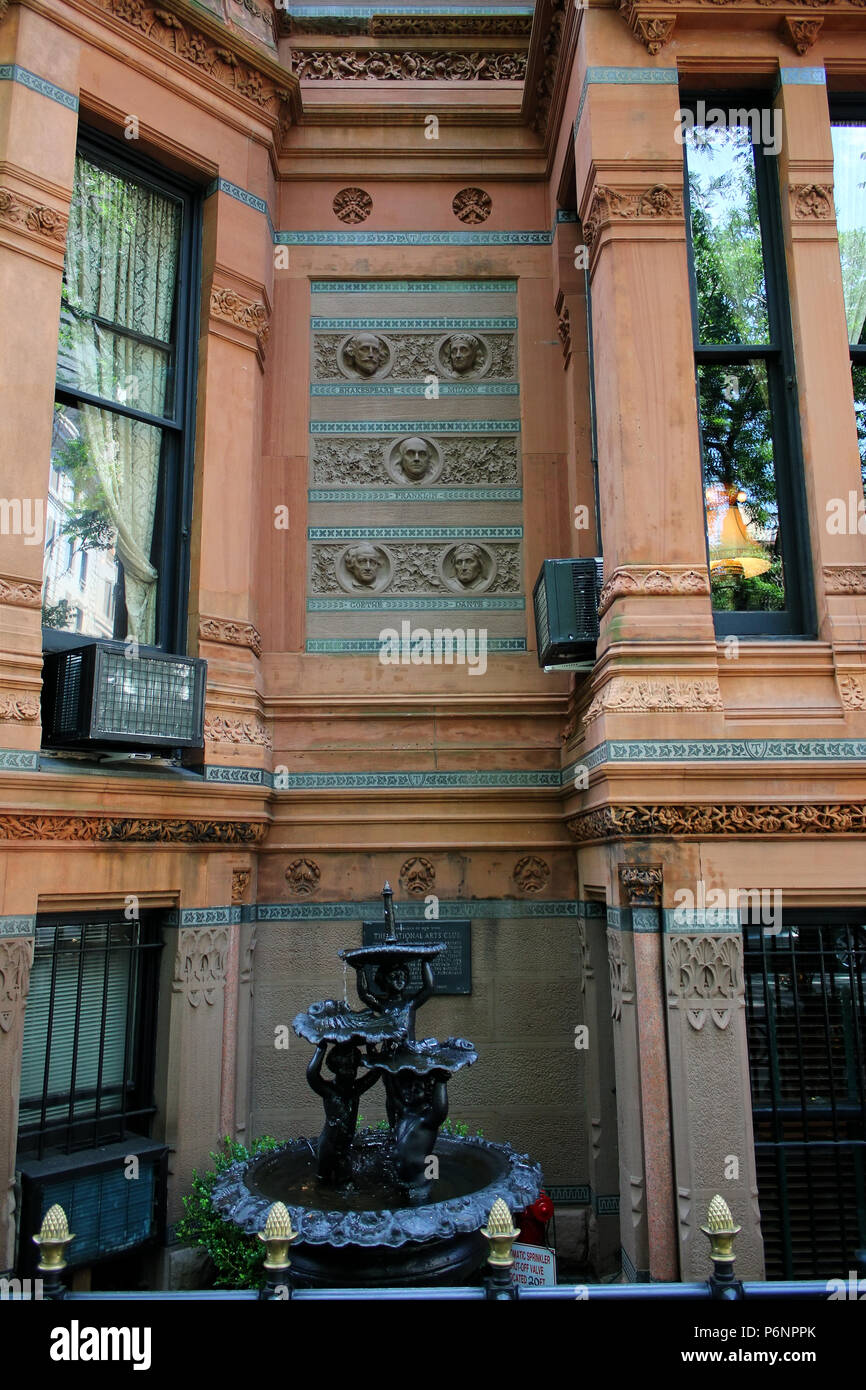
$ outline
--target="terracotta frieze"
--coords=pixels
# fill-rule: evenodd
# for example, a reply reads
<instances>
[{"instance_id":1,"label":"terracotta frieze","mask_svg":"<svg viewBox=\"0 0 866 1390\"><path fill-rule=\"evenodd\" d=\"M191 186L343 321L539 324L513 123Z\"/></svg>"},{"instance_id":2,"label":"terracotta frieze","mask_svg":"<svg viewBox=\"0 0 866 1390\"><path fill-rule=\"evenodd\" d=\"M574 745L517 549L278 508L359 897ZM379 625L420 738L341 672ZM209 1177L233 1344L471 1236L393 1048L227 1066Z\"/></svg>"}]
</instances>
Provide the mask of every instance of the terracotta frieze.
<instances>
[{"instance_id":1,"label":"terracotta frieze","mask_svg":"<svg viewBox=\"0 0 866 1390\"><path fill-rule=\"evenodd\" d=\"M268 748L272 748L272 739L267 729L259 718L247 719L213 715L206 717L204 727L205 741L215 743L252 744Z\"/></svg>"},{"instance_id":2,"label":"terracotta frieze","mask_svg":"<svg viewBox=\"0 0 866 1390\"><path fill-rule=\"evenodd\" d=\"M228 322L254 335L258 351L263 352L269 336L269 316L265 304L260 301L250 299L229 288L214 286L211 291L210 302L210 312L212 317Z\"/></svg>"},{"instance_id":3,"label":"terracotta frieze","mask_svg":"<svg viewBox=\"0 0 866 1390\"><path fill-rule=\"evenodd\" d=\"M709 1017L721 1031L728 1027L733 1010L743 1002L742 938L736 933L715 934L702 933L698 935L674 935L666 939L668 987L668 1000L671 1007L684 1009L690 1026L696 1031L702 1030Z\"/></svg>"},{"instance_id":4,"label":"terracotta frieze","mask_svg":"<svg viewBox=\"0 0 866 1390\"><path fill-rule=\"evenodd\" d=\"M292 53L292 71L301 81L322 80L363 81L523 81L526 69L526 55L518 52L505 53L440 51L340 49L296 50Z\"/></svg>"},{"instance_id":5,"label":"terracotta frieze","mask_svg":"<svg viewBox=\"0 0 866 1390\"><path fill-rule=\"evenodd\" d=\"M258 844L265 838L268 826L262 822L220 821L197 819L161 819L145 817L126 817L59 815L35 813L0 814L0 840L55 840L88 842L119 842L197 844Z\"/></svg>"},{"instance_id":6,"label":"terracotta frieze","mask_svg":"<svg viewBox=\"0 0 866 1390\"><path fill-rule=\"evenodd\" d=\"M17 1008L26 1001L29 988L30 970L33 958L34 942L32 938L17 937L0 939L0 1031L9 1033Z\"/></svg>"},{"instance_id":7,"label":"terracotta frieze","mask_svg":"<svg viewBox=\"0 0 866 1390\"><path fill-rule=\"evenodd\" d=\"M657 679L653 678L635 679L619 676L614 678L596 694L583 718L585 725L603 714L618 713L643 713L665 711L696 711L721 710L723 706L717 678L685 679Z\"/></svg>"},{"instance_id":8,"label":"terracotta frieze","mask_svg":"<svg viewBox=\"0 0 866 1390\"><path fill-rule=\"evenodd\" d=\"M59 247L65 246L68 223L68 212L40 203L6 187L1 187L0 192L0 222L19 231L23 231Z\"/></svg>"},{"instance_id":9,"label":"terracotta frieze","mask_svg":"<svg viewBox=\"0 0 866 1390\"><path fill-rule=\"evenodd\" d=\"M848 565L825 565L823 569L824 589L827 594L840 595L859 595L866 594L866 566Z\"/></svg>"},{"instance_id":10,"label":"terracotta frieze","mask_svg":"<svg viewBox=\"0 0 866 1390\"><path fill-rule=\"evenodd\" d=\"M199 638L220 643L248 648L257 656L261 656L262 650L261 638L259 632L252 624L233 620L202 616L199 622Z\"/></svg>"},{"instance_id":11,"label":"terracotta frieze","mask_svg":"<svg viewBox=\"0 0 866 1390\"><path fill-rule=\"evenodd\" d=\"M615 600L622 596L657 596L710 594L708 571L698 568L669 566L663 569L655 566L629 566L617 568L603 586L599 602L599 616L603 615Z\"/></svg>"},{"instance_id":12,"label":"terracotta frieze","mask_svg":"<svg viewBox=\"0 0 866 1390\"><path fill-rule=\"evenodd\" d=\"M13 606L40 608L41 604L42 582L38 582L0 576L0 602Z\"/></svg>"},{"instance_id":13,"label":"terracotta frieze","mask_svg":"<svg viewBox=\"0 0 866 1390\"><path fill-rule=\"evenodd\" d=\"M603 229L620 221L640 223L683 220L683 201L681 189L672 189L660 182L644 189L599 185L594 189L588 212L583 221L584 238L587 245L592 247Z\"/></svg>"},{"instance_id":14,"label":"terracotta frieze","mask_svg":"<svg viewBox=\"0 0 866 1390\"><path fill-rule=\"evenodd\" d=\"M25 695L11 695L7 696L0 696L0 722L12 722L35 723L39 721L40 715L40 704L38 698Z\"/></svg>"},{"instance_id":15,"label":"terracotta frieze","mask_svg":"<svg viewBox=\"0 0 866 1390\"><path fill-rule=\"evenodd\" d=\"M866 802L788 805L776 804L741 804L703 805L670 803L661 805L609 805L571 817L566 823L569 834L578 843L627 837L682 836L696 837L769 835L776 836L807 835L849 835L866 833Z\"/></svg>"}]
</instances>

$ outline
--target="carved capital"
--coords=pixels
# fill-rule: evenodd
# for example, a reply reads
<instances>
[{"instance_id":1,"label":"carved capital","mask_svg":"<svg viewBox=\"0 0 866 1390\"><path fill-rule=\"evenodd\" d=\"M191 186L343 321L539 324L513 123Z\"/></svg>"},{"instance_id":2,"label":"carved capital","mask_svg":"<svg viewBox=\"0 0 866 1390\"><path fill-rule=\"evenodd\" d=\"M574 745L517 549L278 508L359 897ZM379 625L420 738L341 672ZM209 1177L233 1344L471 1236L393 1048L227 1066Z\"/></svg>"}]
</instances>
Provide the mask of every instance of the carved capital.
<instances>
[{"instance_id":1,"label":"carved capital","mask_svg":"<svg viewBox=\"0 0 866 1390\"><path fill-rule=\"evenodd\" d=\"M636 565L617 568L603 586L599 601L598 612L601 617L616 599L622 596L645 596L650 597L680 595L710 595L709 575L706 569L686 566L668 566L664 568Z\"/></svg>"},{"instance_id":2,"label":"carved capital","mask_svg":"<svg viewBox=\"0 0 866 1390\"><path fill-rule=\"evenodd\" d=\"M244 902L248 891L251 879L251 869L235 869L232 871L231 894L231 900L233 904L238 904Z\"/></svg>"},{"instance_id":3,"label":"carved capital","mask_svg":"<svg viewBox=\"0 0 866 1390\"><path fill-rule=\"evenodd\" d=\"M622 901L632 907L639 906L659 906L661 902L663 871L661 865L641 864L620 864L619 871Z\"/></svg>"},{"instance_id":4,"label":"carved capital","mask_svg":"<svg viewBox=\"0 0 866 1390\"><path fill-rule=\"evenodd\" d=\"M199 637L206 640L250 649L257 657L261 657L262 647L260 634L252 624L233 620L202 616L199 622Z\"/></svg>"},{"instance_id":5,"label":"carved capital","mask_svg":"<svg viewBox=\"0 0 866 1390\"><path fill-rule=\"evenodd\" d=\"M263 354L269 334L269 315L263 302L250 299L229 288L214 286L211 291L210 304L211 317L230 323L251 334L255 339L257 349Z\"/></svg>"},{"instance_id":6,"label":"carved capital","mask_svg":"<svg viewBox=\"0 0 866 1390\"><path fill-rule=\"evenodd\" d=\"M834 218L833 191L831 184L791 184L789 188L791 215L795 221L825 221Z\"/></svg>"},{"instance_id":7,"label":"carved capital","mask_svg":"<svg viewBox=\"0 0 866 1390\"><path fill-rule=\"evenodd\" d=\"M62 248L65 244L68 225L68 211L54 208L31 199L19 192L0 186L0 222Z\"/></svg>"},{"instance_id":8,"label":"carved capital","mask_svg":"<svg viewBox=\"0 0 866 1390\"><path fill-rule=\"evenodd\" d=\"M650 55L656 56L672 37L676 23L676 15L660 14L656 8L651 14L641 9L635 0L620 0L619 9L634 36L644 45Z\"/></svg>"},{"instance_id":9,"label":"carved capital","mask_svg":"<svg viewBox=\"0 0 866 1390\"><path fill-rule=\"evenodd\" d=\"M823 570L824 587L827 594L838 595L861 595L866 594L866 566L848 565L824 565Z\"/></svg>"},{"instance_id":10,"label":"carved capital","mask_svg":"<svg viewBox=\"0 0 866 1390\"><path fill-rule=\"evenodd\" d=\"M204 727L205 740L210 743L249 744L272 749L272 738L267 728L258 716L248 719L214 715L206 717Z\"/></svg>"},{"instance_id":11,"label":"carved capital","mask_svg":"<svg viewBox=\"0 0 866 1390\"><path fill-rule=\"evenodd\" d=\"M33 957L34 943L32 938L17 937L0 939L0 1031L9 1032L17 1010L26 1000L29 988L30 969Z\"/></svg>"},{"instance_id":12,"label":"carved capital","mask_svg":"<svg viewBox=\"0 0 866 1390\"><path fill-rule=\"evenodd\" d=\"M587 214L583 220L584 237L587 245L593 248L603 228L626 220L638 223L648 223L662 221L683 221L683 201L681 189L672 189L661 182L644 189L628 187L615 188L600 184L594 189Z\"/></svg>"},{"instance_id":13,"label":"carved capital","mask_svg":"<svg viewBox=\"0 0 866 1390\"><path fill-rule=\"evenodd\" d=\"M180 929L172 988L172 992L182 994L191 1006L197 1007L203 1002L212 1005L225 982L231 928L227 926L208 927Z\"/></svg>"},{"instance_id":14,"label":"carved capital","mask_svg":"<svg viewBox=\"0 0 866 1390\"><path fill-rule=\"evenodd\" d=\"M823 16L810 18L799 18L786 14L782 19L780 27L780 36L787 42L801 55L805 54L813 45L817 39L823 24Z\"/></svg>"},{"instance_id":15,"label":"carved capital","mask_svg":"<svg viewBox=\"0 0 866 1390\"><path fill-rule=\"evenodd\" d=\"M709 1016L716 1027L723 1030L728 1027L733 1009L742 1005L744 990L742 962L742 940L738 933L716 934L702 933L698 935L674 934L666 938L668 1001L671 1008L684 1009L690 1026L700 1032Z\"/></svg>"},{"instance_id":16,"label":"carved capital","mask_svg":"<svg viewBox=\"0 0 866 1390\"><path fill-rule=\"evenodd\" d=\"M716 677L689 680L680 678L666 679L657 678L635 679L619 676L614 678L596 694L584 716L584 725L604 714L619 713L646 713L664 711L707 711L723 709L719 683Z\"/></svg>"},{"instance_id":17,"label":"carved capital","mask_svg":"<svg viewBox=\"0 0 866 1390\"><path fill-rule=\"evenodd\" d=\"M12 606L40 608L42 588L41 582L29 581L12 577L6 577L0 576L0 602Z\"/></svg>"}]
</instances>

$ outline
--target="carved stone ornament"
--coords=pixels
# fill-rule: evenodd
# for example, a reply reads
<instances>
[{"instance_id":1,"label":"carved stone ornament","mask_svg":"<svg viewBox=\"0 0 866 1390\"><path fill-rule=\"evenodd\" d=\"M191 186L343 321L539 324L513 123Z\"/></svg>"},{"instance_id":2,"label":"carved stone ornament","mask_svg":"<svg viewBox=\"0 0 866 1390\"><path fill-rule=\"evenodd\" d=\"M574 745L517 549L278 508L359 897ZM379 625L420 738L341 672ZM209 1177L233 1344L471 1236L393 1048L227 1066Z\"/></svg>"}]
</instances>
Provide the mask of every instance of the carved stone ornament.
<instances>
[{"instance_id":1,"label":"carved stone ornament","mask_svg":"<svg viewBox=\"0 0 866 1390\"><path fill-rule=\"evenodd\" d=\"M232 871L231 894L231 900L233 904L242 903L245 899L251 880L251 869L235 869Z\"/></svg>"},{"instance_id":2,"label":"carved stone ornament","mask_svg":"<svg viewBox=\"0 0 866 1390\"><path fill-rule=\"evenodd\" d=\"M810 18L796 18L790 15L785 15L782 20L780 28L781 37L792 45L798 54L803 55L813 46L817 39L823 24L823 16Z\"/></svg>"},{"instance_id":3,"label":"carved stone ornament","mask_svg":"<svg viewBox=\"0 0 866 1390\"><path fill-rule=\"evenodd\" d=\"M570 360L572 347L571 340L571 329L569 308L564 304L564 293L560 290L557 295L555 306L555 310L558 316L557 333L561 343L566 368Z\"/></svg>"},{"instance_id":4,"label":"carved stone ornament","mask_svg":"<svg viewBox=\"0 0 866 1390\"><path fill-rule=\"evenodd\" d=\"M446 544L422 541L357 542L346 547L336 543L312 543L311 594L331 595L350 594L357 597L382 593L417 595L499 593L519 593L521 584L519 543L477 543L469 541Z\"/></svg>"},{"instance_id":5,"label":"carved stone ornament","mask_svg":"<svg viewBox=\"0 0 866 1390\"><path fill-rule=\"evenodd\" d=\"M37 698L25 695L12 695L8 696L0 696L0 722L13 722L36 723L40 718L40 704Z\"/></svg>"},{"instance_id":6,"label":"carved stone ornament","mask_svg":"<svg viewBox=\"0 0 866 1390\"><path fill-rule=\"evenodd\" d=\"M458 192L452 200L452 210L457 218L466 225L477 225L487 220L492 210L492 200L489 194L482 189L475 187L466 187Z\"/></svg>"},{"instance_id":7,"label":"carved stone ornament","mask_svg":"<svg viewBox=\"0 0 866 1390\"><path fill-rule=\"evenodd\" d=\"M483 376L501 380L515 380L516 334L508 332L486 334L454 333L443 335L421 332L393 332L388 336L369 330L360 330L348 335L318 330L313 336L312 375L314 382L376 381L387 377L395 381L422 383L426 375L433 372L450 380L469 381Z\"/></svg>"},{"instance_id":8,"label":"carved stone ornament","mask_svg":"<svg viewBox=\"0 0 866 1390\"><path fill-rule=\"evenodd\" d=\"M404 435L390 441L361 436L316 435L312 437L313 482L318 486L342 484L349 486L388 486L395 482L404 487L408 480L426 486L435 482L440 486L518 486L520 481L520 465L518 443L514 436L504 435L437 436L431 432L422 437L434 456L428 471L417 478L409 478L403 465L394 456L403 453L402 444L413 436Z\"/></svg>"},{"instance_id":9,"label":"carved stone ornament","mask_svg":"<svg viewBox=\"0 0 866 1390\"><path fill-rule=\"evenodd\" d=\"M212 743L249 744L272 748L272 737L259 718L247 719L218 716L207 716L204 725L204 733L206 741Z\"/></svg>"},{"instance_id":10,"label":"carved stone ornament","mask_svg":"<svg viewBox=\"0 0 866 1390\"><path fill-rule=\"evenodd\" d=\"M451 380L473 380L487 375L493 365L493 355L489 341L479 334L458 332L445 335L435 345L435 368ZM499 368L497 375L501 373L501 364Z\"/></svg>"},{"instance_id":11,"label":"carved stone ornament","mask_svg":"<svg viewBox=\"0 0 866 1390\"><path fill-rule=\"evenodd\" d=\"M8 605L37 608L41 607L41 599L42 587L41 582L29 581L7 577L0 577L0 602Z\"/></svg>"},{"instance_id":12,"label":"carved stone ornament","mask_svg":"<svg viewBox=\"0 0 866 1390\"><path fill-rule=\"evenodd\" d=\"M172 988L172 992L182 994L192 1007L198 1007L203 1002L213 1005L225 982L230 936L229 926L209 927L180 929Z\"/></svg>"},{"instance_id":13,"label":"carved stone ornament","mask_svg":"<svg viewBox=\"0 0 866 1390\"><path fill-rule=\"evenodd\" d=\"M393 368L394 356L394 345L386 338L374 332L358 332L344 337L336 344L333 338L317 335L314 340L314 360L317 378L333 376L334 364L340 375L355 381L375 380L390 374Z\"/></svg>"},{"instance_id":14,"label":"carved stone ornament","mask_svg":"<svg viewBox=\"0 0 866 1390\"><path fill-rule=\"evenodd\" d=\"M331 50L294 50L291 59L293 73L301 80L382 81L523 81L526 70L526 53L516 53L397 50L396 51L341 49Z\"/></svg>"},{"instance_id":15,"label":"carved stone ornament","mask_svg":"<svg viewBox=\"0 0 866 1390\"><path fill-rule=\"evenodd\" d=\"M356 225L366 220L372 211L373 203L371 195L363 189L355 187L346 187L339 191L334 197L332 205L335 215L343 222L350 225Z\"/></svg>"},{"instance_id":16,"label":"carved stone ornament","mask_svg":"<svg viewBox=\"0 0 866 1390\"><path fill-rule=\"evenodd\" d=\"M445 588L456 594L480 594L494 586L497 576L497 561L491 549L482 544L464 541L451 546L441 553L438 564L438 572Z\"/></svg>"},{"instance_id":17,"label":"carved stone ornament","mask_svg":"<svg viewBox=\"0 0 866 1390\"><path fill-rule=\"evenodd\" d=\"M616 1021L621 1020L623 1005L632 1003L634 999L633 988L631 982L629 965L624 956L622 936L620 932L607 929L609 971L611 998L611 1016Z\"/></svg>"},{"instance_id":18,"label":"carved stone ornament","mask_svg":"<svg viewBox=\"0 0 866 1390\"><path fill-rule=\"evenodd\" d=\"M40 238L61 247L65 246L69 213L37 202L20 193L4 187L0 189L0 222Z\"/></svg>"},{"instance_id":19,"label":"carved stone ornament","mask_svg":"<svg viewBox=\"0 0 866 1390\"><path fill-rule=\"evenodd\" d=\"M840 676L838 681L841 701L845 708L853 710L866 709L866 692L863 681L857 677L850 675Z\"/></svg>"},{"instance_id":20,"label":"carved stone ornament","mask_svg":"<svg viewBox=\"0 0 866 1390\"><path fill-rule=\"evenodd\" d=\"M681 220L683 216L682 190L673 190L660 182L646 189L622 188L618 189L601 185L595 188L587 215L583 220L584 237L587 245L592 247L602 229L618 220L628 219L641 222L664 220Z\"/></svg>"},{"instance_id":21,"label":"carved stone ornament","mask_svg":"<svg viewBox=\"0 0 866 1390\"><path fill-rule=\"evenodd\" d=\"M832 185L805 184L807 185L791 185L789 189L793 219L802 221L825 220L832 219L834 215Z\"/></svg>"},{"instance_id":22,"label":"carved stone ornament","mask_svg":"<svg viewBox=\"0 0 866 1390\"><path fill-rule=\"evenodd\" d=\"M651 566L629 566L617 568L603 586L599 601L598 612L601 617L616 599L623 596L655 596L710 594L710 589L708 570L694 567L678 567L670 566L664 569Z\"/></svg>"},{"instance_id":23,"label":"carved stone ornament","mask_svg":"<svg viewBox=\"0 0 866 1390\"><path fill-rule=\"evenodd\" d=\"M526 37L530 33L532 21L531 15L519 15L509 16L502 14L491 17L483 17L478 14L438 14L431 16L395 13L387 14L372 15L366 30L373 37Z\"/></svg>"},{"instance_id":24,"label":"carved stone ornament","mask_svg":"<svg viewBox=\"0 0 866 1390\"><path fill-rule=\"evenodd\" d=\"M587 982L595 978L592 968L585 919L578 918L575 925L575 933L577 949L577 967L579 992L585 993Z\"/></svg>"},{"instance_id":25,"label":"carved stone ornament","mask_svg":"<svg viewBox=\"0 0 866 1390\"><path fill-rule=\"evenodd\" d=\"M260 69L241 57L230 48L231 34L226 28L217 40L186 21L182 21L167 8L140 0L94 0L99 7L201 74L216 82L236 96L247 100L260 110L277 118L283 130L292 124L294 106L300 106L297 91L289 90L271 75L272 59L266 60Z\"/></svg>"},{"instance_id":26,"label":"carved stone ornament","mask_svg":"<svg viewBox=\"0 0 866 1390\"><path fill-rule=\"evenodd\" d=\"M291 890L295 895L303 897L310 896L315 893L320 883L321 873L318 865L309 858L299 858L291 863L285 871L285 877Z\"/></svg>"},{"instance_id":27,"label":"carved stone ornament","mask_svg":"<svg viewBox=\"0 0 866 1390\"><path fill-rule=\"evenodd\" d=\"M33 938L0 938L0 1031L8 1033L14 1020L16 1010L27 998L34 945Z\"/></svg>"},{"instance_id":28,"label":"carved stone ornament","mask_svg":"<svg viewBox=\"0 0 866 1390\"><path fill-rule=\"evenodd\" d=\"M254 921L249 928L249 936L243 954L239 974L239 982L250 987L251 993L253 989L254 957L257 941L257 926Z\"/></svg>"},{"instance_id":29,"label":"carved stone ornament","mask_svg":"<svg viewBox=\"0 0 866 1390\"><path fill-rule=\"evenodd\" d=\"M258 349L263 352L269 336L269 316L264 303L246 298L230 288L213 287L211 291L210 312L212 317L228 322L254 335Z\"/></svg>"},{"instance_id":30,"label":"carved stone ornament","mask_svg":"<svg viewBox=\"0 0 866 1390\"><path fill-rule=\"evenodd\" d=\"M547 126L560 58L566 13L566 0L552 0L549 28L542 44L543 62L541 73L536 83L535 96L535 110L532 120L532 127L537 133L544 134Z\"/></svg>"},{"instance_id":31,"label":"carved stone ornament","mask_svg":"<svg viewBox=\"0 0 866 1390\"><path fill-rule=\"evenodd\" d=\"M259 658L262 652L261 636L252 624L233 620L202 616L199 622L199 637L206 640L250 649Z\"/></svg>"},{"instance_id":32,"label":"carved stone ornament","mask_svg":"<svg viewBox=\"0 0 866 1390\"><path fill-rule=\"evenodd\" d=\"M771 804L738 804L704 805L670 803L658 805L610 805L571 817L566 823L569 834L579 844L628 837L639 838L677 836L691 837L768 835L779 838L792 836L862 835L866 832L866 802L791 805Z\"/></svg>"},{"instance_id":33,"label":"carved stone ornament","mask_svg":"<svg viewBox=\"0 0 866 1390\"><path fill-rule=\"evenodd\" d=\"M541 892L548 883L550 876L550 865L543 859L534 855L523 856L516 864L512 874L512 878L518 889L525 893L535 894Z\"/></svg>"},{"instance_id":34,"label":"carved stone ornament","mask_svg":"<svg viewBox=\"0 0 866 1390\"><path fill-rule=\"evenodd\" d=\"M642 43L650 55L655 56L672 38L676 22L676 15L661 15L657 12L650 14L643 10L632 0L620 0L619 9L634 36Z\"/></svg>"},{"instance_id":35,"label":"carved stone ornament","mask_svg":"<svg viewBox=\"0 0 866 1390\"><path fill-rule=\"evenodd\" d=\"M406 893L416 897L424 896L433 892L435 881L435 867L429 859L419 856L405 860L400 870L400 883Z\"/></svg>"},{"instance_id":36,"label":"carved stone ornament","mask_svg":"<svg viewBox=\"0 0 866 1390\"><path fill-rule=\"evenodd\" d=\"M444 461L442 447L430 436L407 435L395 440L385 451L384 461L388 477L400 487L415 486L430 487L436 482L442 472Z\"/></svg>"},{"instance_id":37,"label":"carved stone ornament","mask_svg":"<svg viewBox=\"0 0 866 1390\"><path fill-rule=\"evenodd\" d=\"M392 581L394 572L394 558L384 545L360 541L343 548L336 557L334 564L334 572L341 589L352 595L375 594L389 587Z\"/></svg>"},{"instance_id":38,"label":"carved stone ornament","mask_svg":"<svg viewBox=\"0 0 866 1390\"><path fill-rule=\"evenodd\" d=\"M622 899L629 907L644 906L658 906L661 902L663 872L661 865L636 864L619 866L619 871Z\"/></svg>"},{"instance_id":39,"label":"carved stone ornament","mask_svg":"<svg viewBox=\"0 0 866 1390\"><path fill-rule=\"evenodd\" d=\"M827 594L840 595L861 595L866 594L866 566L839 566L829 565L823 567L824 588Z\"/></svg>"},{"instance_id":40,"label":"carved stone ornament","mask_svg":"<svg viewBox=\"0 0 866 1390\"><path fill-rule=\"evenodd\" d=\"M723 709L719 683L716 677L690 680L675 678L669 680L650 678L638 680L619 676L614 678L596 694L584 716L585 725L603 714L620 713L645 713L663 711L702 711Z\"/></svg>"},{"instance_id":41,"label":"carved stone ornament","mask_svg":"<svg viewBox=\"0 0 866 1390\"><path fill-rule=\"evenodd\" d=\"M6 840L153 843L202 844L259 844L268 832L268 823L232 820L160 819L145 817L125 817L34 814L0 814L0 838Z\"/></svg>"},{"instance_id":42,"label":"carved stone ornament","mask_svg":"<svg viewBox=\"0 0 866 1390\"><path fill-rule=\"evenodd\" d=\"M666 938L668 997L671 1007L685 1009L689 1025L700 1032L709 1016L722 1031L728 1027L733 1009L743 1002L742 941L739 935L702 933L698 935L674 934Z\"/></svg>"}]
</instances>

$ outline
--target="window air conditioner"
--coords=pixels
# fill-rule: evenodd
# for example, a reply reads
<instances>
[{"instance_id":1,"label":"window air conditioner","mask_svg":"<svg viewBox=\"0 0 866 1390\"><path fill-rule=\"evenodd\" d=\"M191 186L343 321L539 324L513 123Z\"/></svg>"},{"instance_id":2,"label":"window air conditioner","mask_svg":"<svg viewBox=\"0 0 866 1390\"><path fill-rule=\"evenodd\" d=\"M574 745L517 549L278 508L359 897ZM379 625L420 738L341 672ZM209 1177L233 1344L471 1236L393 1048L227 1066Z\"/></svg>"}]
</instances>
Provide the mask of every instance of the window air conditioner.
<instances>
[{"instance_id":1,"label":"window air conditioner","mask_svg":"<svg viewBox=\"0 0 866 1390\"><path fill-rule=\"evenodd\" d=\"M544 561L533 591L533 595L539 664L546 669L557 667L590 671L594 665L599 628L598 607L602 585L602 559L556 559Z\"/></svg>"}]
</instances>

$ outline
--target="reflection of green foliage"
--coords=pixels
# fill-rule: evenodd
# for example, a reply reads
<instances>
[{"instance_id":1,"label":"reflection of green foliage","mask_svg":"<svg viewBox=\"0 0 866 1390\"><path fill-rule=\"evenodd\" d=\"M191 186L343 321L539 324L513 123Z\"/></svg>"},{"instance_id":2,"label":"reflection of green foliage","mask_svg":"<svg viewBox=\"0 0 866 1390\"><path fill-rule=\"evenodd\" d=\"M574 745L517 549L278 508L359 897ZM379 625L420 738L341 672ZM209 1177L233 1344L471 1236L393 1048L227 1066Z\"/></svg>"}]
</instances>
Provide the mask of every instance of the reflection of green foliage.
<instances>
[{"instance_id":1,"label":"reflection of green foliage","mask_svg":"<svg viewBox=\"0 0 866 1390\"><path fill-rule=\"evenodd\" d=\"M762 575L749 578L727 575L711 575L712 607L718 611L782 611L785 606L784 584L781 560L774 559L770 569Z\"/></svg>"},{"instance_id":2,"label":"reflection of green foliage","mask_svg":"<svg viewBox=\"0 0 866 1390\"><path fill-rule=\"evenodd\" d=\"M866 494L866 365L853 365L852 370L858 442L861 464L861 476L864 490Z\"/></svg>"},{"instance_id":3,"label":"reflection of green foliage","mask_svg":"<svg viewBox=\"0 0 866 1390\"><path fill-rule=\"evenodd\" d=\"M63 599L54 604L43 602L42 611L42 625L46 627L64 630L73 619L75 609L68 600Z\"/></svg>"},{"instance_id":4,"label":"reflection of green foliage","mask_svg":"<svg viewBox=\"0 0 866 1390\"><path fill-rule=\"evenodd\" d=\"M55 449L53 460L54 466L72 480L74 489L72 505L59 533L74 538L79 550L110 550L114 544L115 530L109 519L109 511L103 488L91 461L85 440L77 435Z\"/></svg>"},{"instance_id":5,"label":"reflection of green foliage","mask_svg":"<svg viewBox=\"0 0 866 1390\"><path fill-rule=\"evenodd\" d=\"M265 1247L256 1234L246 1234L234 1223L224 1220L211 1205L211 1194L218 1177L232 1164L278 1147L276 1139L265 1136L253 1141L250 1150L226 1136L219 1151L210 1155L215 1167L201 1175L194 1170L192 1184L193 1192L183 1199L186 1214L176 1227L179 1238L202 1245L217 1268L216 1286L257 1289L264 1285L265 1277L263 1266Z\"/></svg>"}]
</instances>

